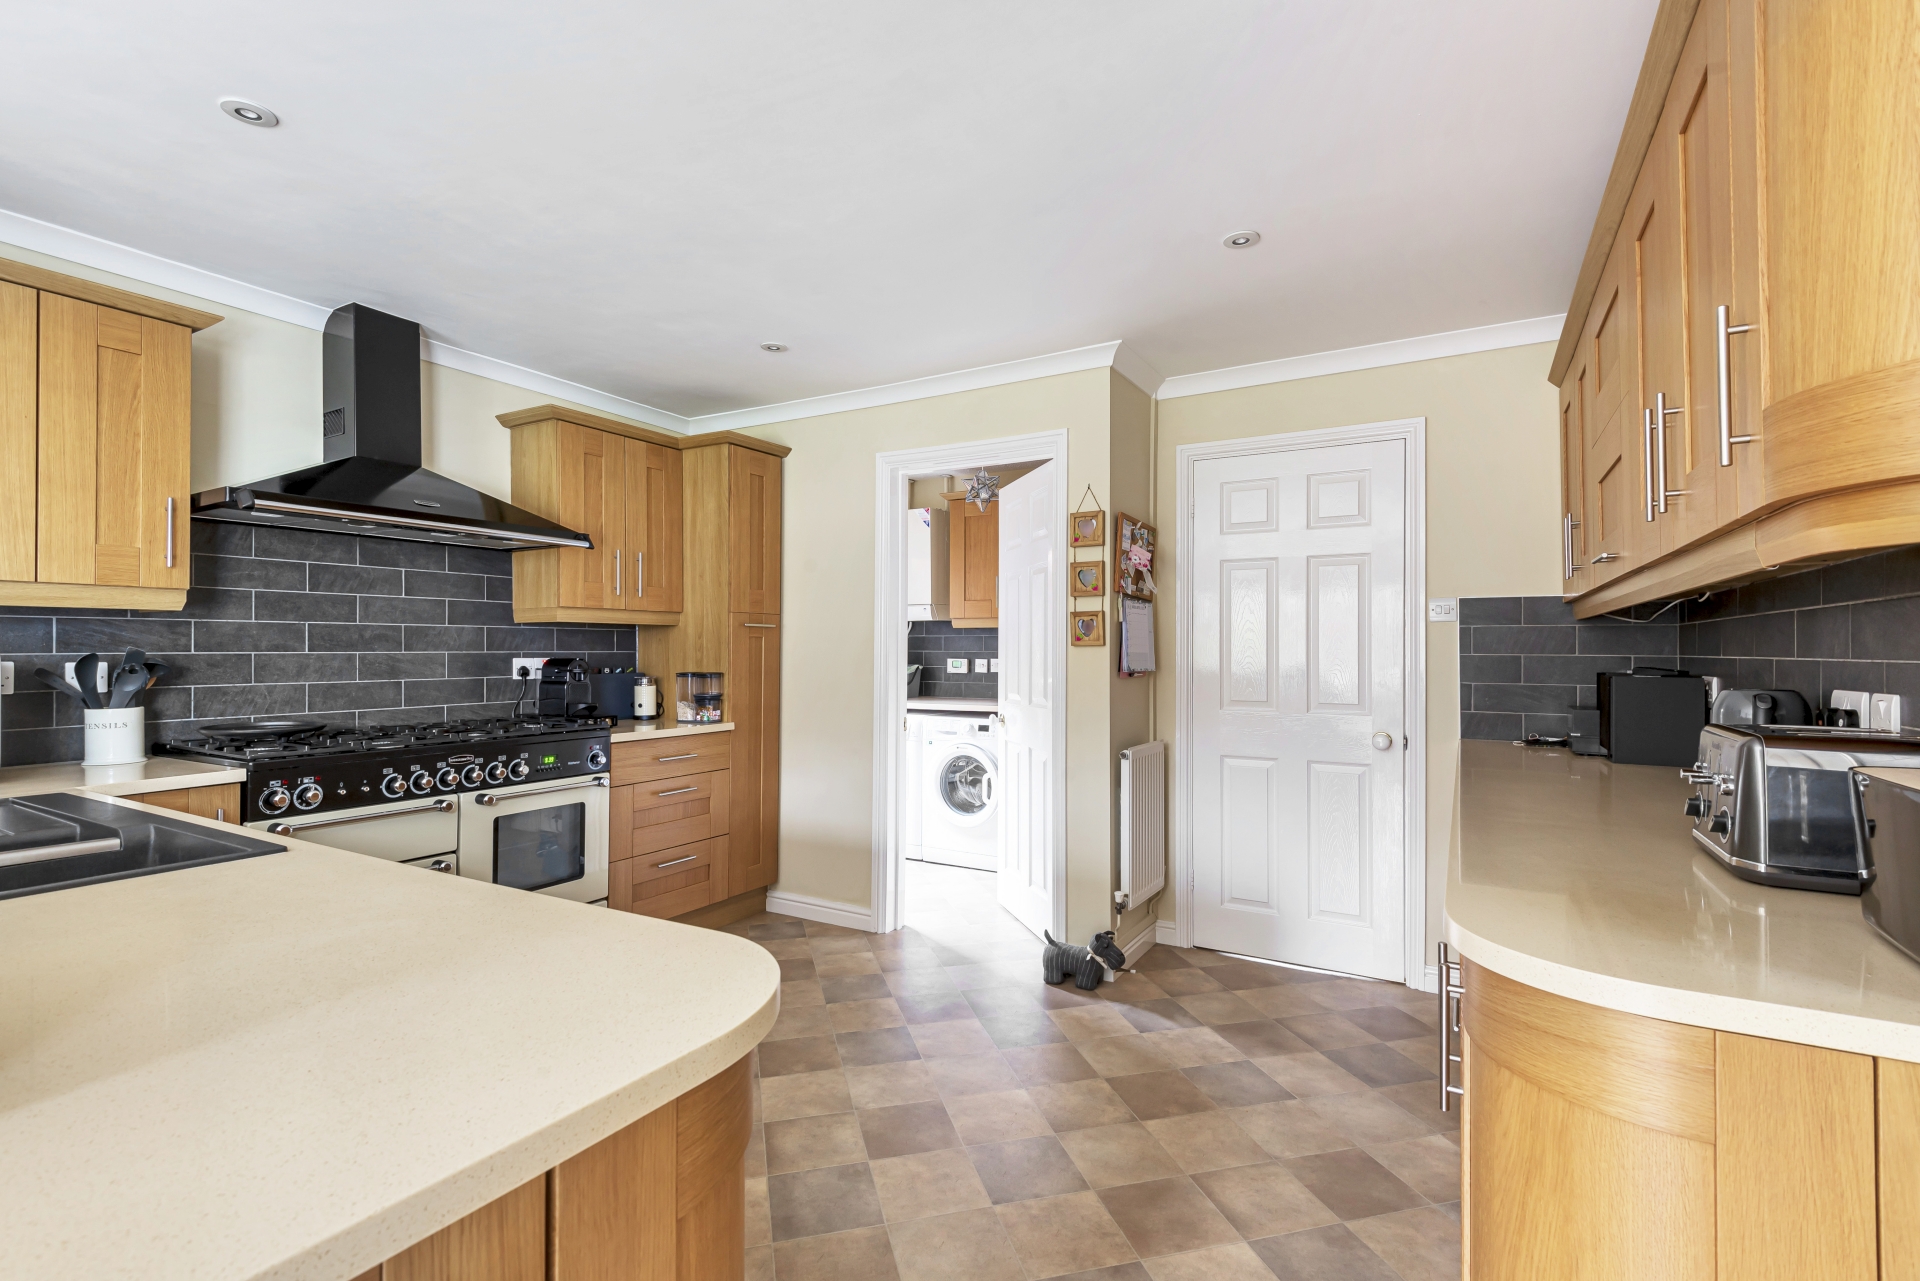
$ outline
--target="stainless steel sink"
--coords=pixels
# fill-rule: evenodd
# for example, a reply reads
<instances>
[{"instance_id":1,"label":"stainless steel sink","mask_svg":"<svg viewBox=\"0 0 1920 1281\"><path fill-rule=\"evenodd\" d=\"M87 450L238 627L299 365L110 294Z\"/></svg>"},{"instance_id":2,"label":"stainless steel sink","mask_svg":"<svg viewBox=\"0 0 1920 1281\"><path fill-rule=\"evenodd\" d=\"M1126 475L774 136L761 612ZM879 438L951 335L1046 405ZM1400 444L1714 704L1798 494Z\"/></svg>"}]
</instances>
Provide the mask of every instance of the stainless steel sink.
<instances>
[{"instance_id":1,"label":"stainless steel sink","mask_svg":"<svg viewBox=\"0 0 1920 1281\"><path fill-rule=\"evenodd\" d=\"M0 800L0 899L285 851L285 847L244 834L157 816L91 798L64 794L50 794Z\"/></svg>"}]
</instances>

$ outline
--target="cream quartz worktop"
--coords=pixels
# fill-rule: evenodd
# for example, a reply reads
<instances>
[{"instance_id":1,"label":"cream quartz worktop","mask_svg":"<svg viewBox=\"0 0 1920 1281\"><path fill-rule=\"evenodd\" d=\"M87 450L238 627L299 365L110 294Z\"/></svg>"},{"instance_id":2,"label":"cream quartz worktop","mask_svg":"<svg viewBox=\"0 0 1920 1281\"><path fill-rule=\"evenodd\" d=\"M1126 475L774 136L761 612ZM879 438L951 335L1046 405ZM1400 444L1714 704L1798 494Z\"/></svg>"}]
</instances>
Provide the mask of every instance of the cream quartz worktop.
<instances>
[{"instance_id":1,"label":"cream quartz worktop","mask_svg":"<svg viewBox=\"0 0 1920 1281\"><path fill-rule=\"evenodd\" d=\"M1560 750L1463 740L1446 900L1447 938L1464 956L1509 978L1567 998L1663 1020L1920 1063L1920 967L1879 936L1864 920L1857 897L1766 887L1738 879L1696 847L1681 811L1688 789L1673 768L1617 765Z\"/></svg>"},{"instance_id":2,"label":"cream quartz worktop","mask_svg":"<svg viewBox=\"0 0 1920 1281\"><path fill-rule=\"evenodd\" d=\"M154 792L244 782L246 770L174 757L153 757L142 763L114 766L88 767L76 762L0 768L0 798L81 789L97 795L132 796Z\"/></svg>"},{"instance_id":3,"label":"cream quartz worktop","mask_svg":"<svg viewBox=\"0 0 1920 1281\"><path fill-rule=\"evenodd\" d=\"M664 720L654 725L642 725L626 722L631 727L617 730L611 735L611 743L640 742L691 735L705 734L731 730L736 727L732 722L692 725L681 725L672 721Z\"/></svg>"},{"instance_id":4,"label":"cream quartz worktop","mask_svg":"<svg viewBox=\"0 0 1920 1281\"><path fill-rule=\"evenodd\" d=\"M764 950L735 936L577 904L289 840L285 853L0 901L0 1278L31 1279L295 1278L332 1281L353 1277L680 1095L745 1055L770 1027L778 1011L779 966Z\"/></svg>"}]
</instances>

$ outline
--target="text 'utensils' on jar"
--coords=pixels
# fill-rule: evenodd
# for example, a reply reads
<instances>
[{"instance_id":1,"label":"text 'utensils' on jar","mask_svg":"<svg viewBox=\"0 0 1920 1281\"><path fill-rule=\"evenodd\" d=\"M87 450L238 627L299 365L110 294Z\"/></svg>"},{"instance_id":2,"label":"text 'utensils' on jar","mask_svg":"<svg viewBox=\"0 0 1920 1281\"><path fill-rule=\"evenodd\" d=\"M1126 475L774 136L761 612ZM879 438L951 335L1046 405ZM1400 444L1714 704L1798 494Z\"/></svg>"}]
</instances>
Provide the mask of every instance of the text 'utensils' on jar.
<instances>
[{"instance_id":1,"label":"text 'utensils' on jar","mask_svg":"<svg viewBox=\"0 0 1920 1281\"><path fill-rule=\"evenodd\" d=\"M681 724L714 724L724 721L724 672L679 672L676 676L677 721Z\"/></svg>"}]
</instances>

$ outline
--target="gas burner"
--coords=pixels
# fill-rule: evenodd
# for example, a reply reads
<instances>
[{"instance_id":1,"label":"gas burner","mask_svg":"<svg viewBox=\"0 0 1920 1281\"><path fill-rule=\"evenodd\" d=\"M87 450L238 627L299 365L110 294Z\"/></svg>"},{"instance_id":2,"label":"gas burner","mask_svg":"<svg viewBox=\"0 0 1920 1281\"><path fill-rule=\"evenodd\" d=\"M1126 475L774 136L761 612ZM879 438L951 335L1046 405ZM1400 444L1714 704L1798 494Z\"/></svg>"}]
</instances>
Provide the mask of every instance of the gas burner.
<instances>
[{"instance_id":1,"label":"gas burner","mask_svg":"<svg viewBox=\"0 0 1920 1281\"><path fill-rule=\"evenodd\" d=\"M556 734L607 731L615 724L610 718L527 715L424 723L413 725L327 725L317 721L285 720L196 727L196 734L157 744L155 749L167 753L263 764L288 759L480 744Z\"/></svg>"}]
</instances>

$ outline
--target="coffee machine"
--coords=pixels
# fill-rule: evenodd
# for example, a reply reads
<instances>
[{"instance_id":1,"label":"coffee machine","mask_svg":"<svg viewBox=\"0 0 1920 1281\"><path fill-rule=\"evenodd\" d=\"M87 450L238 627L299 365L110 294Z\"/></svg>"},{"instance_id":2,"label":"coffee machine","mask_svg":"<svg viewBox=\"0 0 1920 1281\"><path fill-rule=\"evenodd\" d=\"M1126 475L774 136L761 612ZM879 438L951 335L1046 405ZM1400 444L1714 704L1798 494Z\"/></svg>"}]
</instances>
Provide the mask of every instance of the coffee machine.
<instances>
[{"instance_id":1,"label":"coffee machine","mask_svg":"<svg viewBox=\"0 0 1920 1281\"><path fill-rule=\"evenodd\" d=\"M556 656L545 659L540 671L536 708L539 715L555 717L580 714L576 709L595 702L585 660L576 657Z\"/></svg>"}]
</instances>

